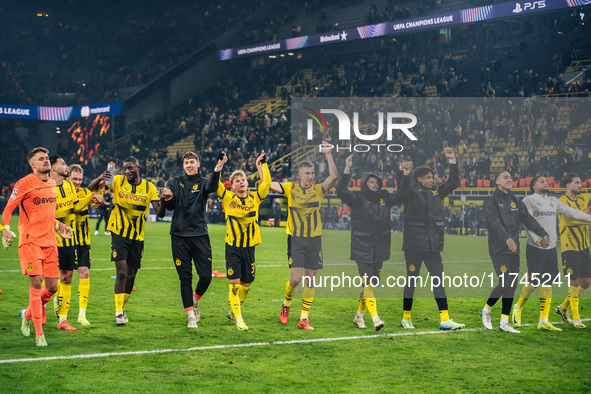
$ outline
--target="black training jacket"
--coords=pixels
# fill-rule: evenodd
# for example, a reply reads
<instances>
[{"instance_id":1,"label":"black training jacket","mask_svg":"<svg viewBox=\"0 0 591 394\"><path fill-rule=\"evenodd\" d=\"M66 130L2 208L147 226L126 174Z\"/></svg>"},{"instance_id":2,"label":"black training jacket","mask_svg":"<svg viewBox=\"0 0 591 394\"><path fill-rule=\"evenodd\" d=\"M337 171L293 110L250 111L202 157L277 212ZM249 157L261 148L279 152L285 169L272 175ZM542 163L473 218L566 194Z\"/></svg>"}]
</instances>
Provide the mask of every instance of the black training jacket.
<instances>
[{"instance_id":1,"label":"black training jacket","mask_svg":"<svg viewBox=\"0 0 591 394\"><path fill-rule=\"evenodd\" d=\"M173 199L164 202L165 207L170 210L174 210L170 231L170 235L181 236L200 236L207 235L208 231L205 216L205 210L208 195L216 191L218 187L220 176L220 172L215 172L211 178L203 178L200 173L192 176L185 174L170 181L168 187L173 192Z\"/></svg>"},{"instance_id":2,"label":"black training jacket","mask_svg":"<svg viewBox=\"0 0 591 394\"><path fill-rule=\"evenodd\" d=\"M390 193L382 189L382 181L377 175L370 173L363 174L360 187L361 191L357 192L349 191L348 186L351 175L342 173L336 187L337 196L351 208L351 260L359 262L374 263L386 261L390 258L391 238L391 207L401 202L410 195L409 176L402 176L398 186L398 192ZM377 178L380 189L376 193L367 188L367 180L371 177Z\"/></svg>"},{"instance_id":3,"label":"black training jacket","mask_svg":"<svg viewBox=\"0 0 591 394\"><path fill-rule=\"evenodd\" d=\"M445 223L442 200L456 188L458 187L459 179L458 164L450 164L449 171L449 177L447 181L435 189L426 189L419 183L411 187L412 192L409 198L404 201L404 216L403 251L417 251L442 252L444 245L444 235Z\"/></svg>"},{"instance_id":4,"label":"black training jacket","mask_svg":"<svg viewBox=\"0 0 591 394\"><path fill-rule=\"evenodd\" d=\"M535 233L542 238L548 234L536 220L529 213L526 206L517 197L510 193L505 193L498 188L490 196L485 199L483 204L485 216L487 222L489 253L490 255L503 254L519 254L519 239L520 227L519 222L523 223L527 228ZM517 246L517 252L511 252L506 243L509 238L513 239Z\"/></svg>"}]
</instances>

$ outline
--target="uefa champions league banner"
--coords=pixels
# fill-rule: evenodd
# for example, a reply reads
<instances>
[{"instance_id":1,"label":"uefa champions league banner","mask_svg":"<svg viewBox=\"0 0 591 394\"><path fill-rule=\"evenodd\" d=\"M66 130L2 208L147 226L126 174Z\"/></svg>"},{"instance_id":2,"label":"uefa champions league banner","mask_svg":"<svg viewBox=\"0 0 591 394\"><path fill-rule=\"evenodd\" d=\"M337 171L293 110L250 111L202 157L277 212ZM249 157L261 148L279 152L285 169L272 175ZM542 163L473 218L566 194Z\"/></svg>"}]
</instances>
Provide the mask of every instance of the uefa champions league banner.
<instances>
[{"instance_id":1,"label":"uefa champions league banner","mask_svg":"<svg viewBox=\"0 0 591 394\"><path fill-rule=\"evenodd\" d=\"M278 41L266 42L244 47L224 49L219 51L219 60L224 61L249 56L261 55L323 45L398 34L406 32L445 27L455 25L516 16L529 15L535 13L591 4L591 0L533 0L529 1L517 1L453 11L397 21L391 21L373 25L360 26L355 28L343 29L325 33L296 37Z\"/></svg>"},{"instance_id":2,"label":"uefa champions league banner","mask_svg":"<svg viewBox=\"0 0 591 394\"><path fill-rule=\"evenodd\" d=\"M68 107L27 106L0 104L0 117L52 121L66 121L72 118L87 117L97 115L118 115L122 114L122 102L108 102L110 103L93 104L84 106Z\"/></svg>"},{"instance_id":3,"label":"uefa champions league banner","mask_svg":"<svg viewBox=\"0 0 591 394\"><path fill-rule=\"evenodd\" d=\"M409 283L416 287L415 297L433 297L433 289L443 286L449 297L487 297L500 281L507 285L553 285L555 298L566 297L569 285L569 271L562 269L559 239L554 235L550 247L557 249L556 273L528 272L526 261L526 231L521 228L519 241L521 266L518 274L501 264L496 271L490 258L474 257L474 250L489 251L489 231L483 205L497 187L490 174L507 170L513 179L511 193L521 199L533 193L518 174L533 165L552 185L548 197L562 197L565 186L557 186L566 172L578 172L584 182L589 175L588 161L564 163L565 143L572 149L590 133L591 104L587 99L511 98L307 98L293 97L291 109L291 139L292 177L283 181L292 183L289 225L292 233L290 263L292 268L307 259L319 271L313 279L317 297L358 297L364 280L376 288L376 296L398 298ZM413 170L426 165L432 173L432 186L427 188L410 174L410 186L414 191L392 206L392 197L402 189L402 165L412 161ZM432 260L442 259L443 272L428 268L420 261L409 260L407 252L433 251ZM317 189L331 177L331 160L335 163L338 179L347 182L325 195ZM421 211L406 211L426 190L433 194ZM558 220L556 214L535 208L530 215L537 220ZM459 179L465 178L451 186L454 166L459 169ZM474 178L479 173L478 188L467 183L466 178ZM378 186L379 192L369 190L372 176ZM309 246L316 249L302 252L304 257L293 252ZM431 211L433 204L441 204L437 210Z\"/></svg>"}]
</instances>

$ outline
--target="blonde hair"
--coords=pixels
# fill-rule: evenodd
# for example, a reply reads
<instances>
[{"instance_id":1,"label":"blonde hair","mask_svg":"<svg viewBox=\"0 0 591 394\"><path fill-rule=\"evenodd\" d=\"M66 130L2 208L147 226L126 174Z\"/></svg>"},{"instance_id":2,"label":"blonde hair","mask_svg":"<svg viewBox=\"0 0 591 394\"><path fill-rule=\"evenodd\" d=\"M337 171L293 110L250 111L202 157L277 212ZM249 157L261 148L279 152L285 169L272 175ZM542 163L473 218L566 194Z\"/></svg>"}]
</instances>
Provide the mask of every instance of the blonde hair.
<instances>
[{"instance_id":1,"label":"blonde hair","mask_svg":"<svg viewBox=\"0 0 591 394\"><path fill-rule=\"evenodd\" d=\"M230 176L230 182L232 185L234 180L237 176L241 176L247 179L247 177L246 173L242 170L235 170Z\"/></svg>"},{"instance_id":2,"label":"blonde hair","mask_svg":"<svg viewBox=\"0 0 591 394\"><path fill-rule=\"evenodd\" d=\"M68 177L72 175L73 172L78 172L82 174L83 176L84 172L84 171L82 167L78 164L73 164L68 167L67 175Z\"/></svg>"}]
</instances>

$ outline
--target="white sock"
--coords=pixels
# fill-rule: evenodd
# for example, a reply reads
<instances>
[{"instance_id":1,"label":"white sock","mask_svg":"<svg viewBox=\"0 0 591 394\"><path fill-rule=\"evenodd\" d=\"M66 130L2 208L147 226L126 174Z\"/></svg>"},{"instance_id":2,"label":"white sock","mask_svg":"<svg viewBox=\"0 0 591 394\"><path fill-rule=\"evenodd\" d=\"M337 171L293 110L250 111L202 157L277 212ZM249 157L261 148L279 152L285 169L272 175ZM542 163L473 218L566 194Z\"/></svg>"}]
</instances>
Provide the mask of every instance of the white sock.
<instances>
[{"instance_id":1,"label":"white sock","mask_svg":"<svg viewBox=\"0 0 591 394\"><path fill-rule=\"evenodd\" d=\"M364 313L357 311L357 317L361 319L365 318L364 317Z\"/></svg>"},{"instance_id":2,"label":"white sock","mask_svg":"<svg viewBox=\"0 0 591 394\"><path fill-rule=\"evenodd\" d=\"M379 316L375 315L377 316L373 316L372 319L374 323L378 323L380 320Z\"/></svg>"},{"instance_id":3,"label":"white sock","mask_svg":"<svg viewBox=\"0 0 591 394\"><path fill-rule=\"evenodd\" d=\"M193 309L191 309L187 311L188 317L190 319L195 319L196 317L194 313Z\"/></svg>"},{"instance_id":4,"label":"white sock","mask_svg":"<svg viewBox=\"0 0 591 394\"><path fill-rule=\"evenodd\" d=\"M500 323L500 325L504 325L508 324L508 319L504 318L501 318Z\"/></svg>"},{"instance_id":5,"label":"white sock","mask_svg":"<svg viewBox=\"0 0 591 394\"><path fill-rule=\"evenodd\" d=\"M539 323L541 324L545 324L544 323L548 322L548 319L539 319Z\"/></svg>"},{"instance_id":6,"label":"white sock","mask_svg":"<svg viewBox=\"0 0 591 394\"><path fill-rule=\"evenodd\" d=\"M514 308L517 310L522 310L522 308L518 307L518 304L514 304Z\"/></svg>"}]
</instances>

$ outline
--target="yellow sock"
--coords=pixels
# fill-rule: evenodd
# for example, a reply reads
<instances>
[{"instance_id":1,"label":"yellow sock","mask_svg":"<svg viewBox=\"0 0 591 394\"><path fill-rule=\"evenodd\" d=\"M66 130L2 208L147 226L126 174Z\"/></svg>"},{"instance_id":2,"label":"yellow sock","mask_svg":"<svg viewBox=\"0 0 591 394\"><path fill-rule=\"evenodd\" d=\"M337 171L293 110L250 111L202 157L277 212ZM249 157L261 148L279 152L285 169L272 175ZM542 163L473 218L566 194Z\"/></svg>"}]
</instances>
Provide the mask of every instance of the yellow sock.
<instances>
[{"instance_id":1,"label":"yellow sock","mask_svg":"<svg viewBox=\"0 0 591 394\"><path fill-rule=\"evenodd\" d=\"M364 312L368 309L367 308L362 294L359 298L358 312L362 313L366 313Z\"/></svg>"},{"instance_id":2,"label":"yellow sock","mask_svg":"<svg viewBox=\"0 0 591 394\"><path fill-rule=\"evenodd\" d=\"M89 278L85 278L87 279L79 279L78 293L79 297L79 306L80 312L85 312L87 308L89 295L90 286L89 282Z\"/></svg>"},{"instance_id":3,"label":"yellow sock","mask_svg":"<svg viewBox=\"0 0 591 394\"><path fill-rule=\"evenodd\" d=\"M579 287L569 286L568 294L562 304L562 308L567 311L570 305L570 299L573 297L575 289L579 289L577 288Z\"/></svg>"},{"instance_id":4,"label":"yellow sock","mask_svg":"<svg viewBox=\"0 0 591 394\"><path fill-rule=\"evenodd\" d=\"M250 289L250 286L247 287L240 285L239 292L240 304L243 304L245 300Z\"/></svg>"},{"instance_id":5,"label":"yellow sock","mask_svg":"<svg viewBox=\"0 0 591 394\"><path fill-rule=\"evenodd\" d=\"M229 284L229 298L230 306L236 320L242 319L241 313L240 302L240 298L239 294L241 285L239 284Z\"/></svg>"},{"instance_id":6,"label":"yellow sock","mask_svg":"<svg viewBox=\"0 0 591 394\"><path fill-rule=\"evenodd\" d=\"M525 303L530 296L535 290L536 288L529 283L527 283L527 284L523 286L521 294L519 299L517 303L518 309L522 309Z\"/></svg>"},{"instance_id":7,"label":"yellow sock","mask_svg":"<svg viewBox=\"0 0 591 394\"><path fill-rule=\"evenodd\" d=\"M59 314L60 319L66 319L69 309L71 298L71 284L60 284L59 307L60 305Z\"/></svg>"},{"instance_id":8,"label":"yellow sock","mask_svg":"<svg viewBox=\"0 0 591 394\"><path fill-rule=\"evenodd\" d=\"M403 311L403 319L410 319L411 317L411 311L405 311L407 310Z\"/></svg>"},{"instance_id":9,"label":"yellow sock","mask_svg":"<svg viewBox=\"0 0 591 394\"><path fill-rule=\"evenodd\" d=\"M308 316L314 297L315 292L315 288L313 288L305 287L303 292L302 299L301 316L300 320L303 320L308 318Z\"/></svg>"},{"instance_id":10,"label":"yellow sock","mask_svg":"<svg viewBox=\"0 0 591 394\"><path fill-rule=\"evenodd\" d=\"M131 294L129 293L124 293L123 304L122 308L123 307L124 309L131 296Z\"/></svg>"},{"instance_id":11,"label":"yellow sock","mask_svg":"<svg viewBox=\"0 0 591 394\"><path fill-rule=\"evenodd\" d=\"M485 308L489 310L489 311L492 310L492 306L491 306L486 303L485 304Z\"/></svg>"},{"instance_id":12,"label":"yellow sock","mask_svg":"<svg viewBox=\"0 0 591 394\"><path fill-rule=\"evenodd\" d=\"M580 319L579 308L579 296L581 288L579 287L574 288L572 285L569 289L569 294L570 306L572 314L572 319ZM572 288L572 293L571 291Z\"/></svg>"},{"instance_id":13,"label":"yellow sock","mask_svg":"<svg viewBox=\"0 0 591 394\"><path fill-rule=\"evenodd\" d=\"M124 295L123 293L116 293L115 296L115 302L116 310L116 314L121 314L123 313Z\"/></svg>"},{"instance_id":14,"label":"yellow sock","mask_svg":"<svg viewBox=\"0 0 591 394\"><path fill-rule=\"evenodd\" d=\"M551 306L552 294L552 287L542 287L540 290L540 320L548 321Z\"/></svg>"},{"instance_id":15,"label":"yellow sock","mask_svg":"<svg viewBox=\"0 0 591 394\"><path fill-rule=\"evenodd\" d=\"M450 319L448 310L441 310L439 311L440 315L440 318L441 322L444 322Z\"/></svg>"},{"instance_id":16,"label":"yellow sock","mask_svg":"<svg viewBox=\"0 0 591 394\"><path fill-rule=\"evenodd\" d=\"M377 305L376 300L373 293L373 287L371 286L366 286L363 291L364 291L365 304L372 317L376 316L378 315L377 310Z\"/></svg>"},{"instance_id":17,"label":"yellow sock","mask_svg":"<svg viewBox=\"0 0 591 394\"><path fill-rule=\"evenodd\" d=\"M295 292L297 288L298 287L292 288L290 284L290 281L288 280L285 287L284 301L283 304L288 307L291 306L292 297Z\"/></svg>"}]
</instances>

